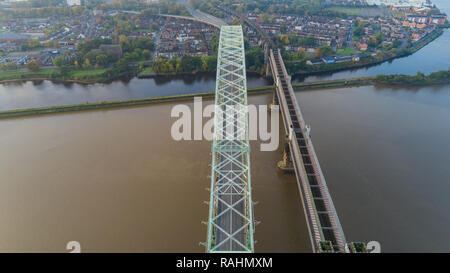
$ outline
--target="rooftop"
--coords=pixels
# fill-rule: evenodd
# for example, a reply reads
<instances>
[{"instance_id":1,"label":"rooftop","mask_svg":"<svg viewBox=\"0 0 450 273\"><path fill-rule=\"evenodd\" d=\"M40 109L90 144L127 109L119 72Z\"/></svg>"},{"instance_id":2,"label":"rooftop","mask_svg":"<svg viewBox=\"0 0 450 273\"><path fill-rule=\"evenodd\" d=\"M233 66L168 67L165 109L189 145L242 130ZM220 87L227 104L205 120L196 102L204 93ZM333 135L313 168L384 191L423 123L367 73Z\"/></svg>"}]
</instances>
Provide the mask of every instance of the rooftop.
<instances>
[{"instance_id":1,"label":"rooftop","mask_svg":"<svg viewBox=\"0 0 450 273\"><path fill-rule=\"evenodd\" d=\"M30 38L30 35L18 33L10 32L3 32L5 33L0 33L0 39L26 39Z\"/></svg>"}]
</instances>

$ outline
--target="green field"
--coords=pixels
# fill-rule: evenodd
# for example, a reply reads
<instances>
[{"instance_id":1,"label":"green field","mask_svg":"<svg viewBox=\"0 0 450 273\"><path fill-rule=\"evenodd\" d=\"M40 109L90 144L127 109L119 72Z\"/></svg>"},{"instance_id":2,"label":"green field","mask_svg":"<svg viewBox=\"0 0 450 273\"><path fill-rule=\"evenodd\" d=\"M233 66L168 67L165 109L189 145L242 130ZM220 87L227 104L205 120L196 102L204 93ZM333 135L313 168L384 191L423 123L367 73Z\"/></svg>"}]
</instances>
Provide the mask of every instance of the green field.
<instances>
[{"instance_id":1,"label":"green field","mask_svg":"<svg viewBox=\"0 0 450 273\"><path fill-rule=\"evenodd\" d=\"M337 54L342 55L350 55L355 53L355 51L348 47L344 49L339 49L337 50Z\"/></svg>"},{"instance_id":2,"label":"green field","mask_svg":"<svg viewBox=\"0 0 450 273\"><path fill-rule=\"evenodd\" d=\"M40 69L39 71L35 72L30 71L26 70L14 71L8 71L0 72L0 80L18 80L22 79L43 78L50 78L52 74L58 74L60 70L56 69ZM69 76L73 79L81 78L85 77L98 76L105 72L108 69L104 68L100 68L96 69L88 69L74 70L70 71ZM58 77L58 75L55 76Z\"/></svg>"},{"instance_id":3,"label":"green field","mask_svg":"<svg viewBox=\"0 0 450 273\"><path fill-rule=\"evenodd\" d=\"M136 31L145 32L152 32L151 29L145 28L139 28L137 29L136 30Z\"/></svg>"},{"instance_id":4,"label":"green field","mask_svg":"<svg viewBox=\"0 0 450 273\"><path fill-rule=\"evenodd\" d=\"M152 67L148 67L146 68L140 73L145 74L153 73L153 68Z\"/></svg>"},{"instance_id":5,"label":"green field","mask_svg":"<svg viewBox=\"0 0 450 273\"><path fill-rule=\"evenodd\" d=\"M104 68L99 68L97 69L86 69L76 70L72 72L71 71L71 75L74 77L87 76L92 76L99 75L103 73L108 69Z\"/></svg>"},{"instance_id":6,"label":"green field","mask_svg":"<svg viewBox=\"0 0 450 273\"><path fill-rule=\"evenodd\" d=\"M349 7L333 6L335 7L331 7L327 8L328 10L345 14L351 16L367 16L372 17L386 15L390 12L388 10L384 8L370 7Z\"/></svg>"},{"instance_id":7,"label":"green field","mask_svg":"<svg viewBox=\"0 0 450 273\"><path fill-rule=\"evenodd\" d=\"M36 72L26 71L12 71L0 72L0 80L9 80L25 78L32 78L47 77L52 73L58 71L55 69L42 69Z\"/></svg>"}]
</instances>

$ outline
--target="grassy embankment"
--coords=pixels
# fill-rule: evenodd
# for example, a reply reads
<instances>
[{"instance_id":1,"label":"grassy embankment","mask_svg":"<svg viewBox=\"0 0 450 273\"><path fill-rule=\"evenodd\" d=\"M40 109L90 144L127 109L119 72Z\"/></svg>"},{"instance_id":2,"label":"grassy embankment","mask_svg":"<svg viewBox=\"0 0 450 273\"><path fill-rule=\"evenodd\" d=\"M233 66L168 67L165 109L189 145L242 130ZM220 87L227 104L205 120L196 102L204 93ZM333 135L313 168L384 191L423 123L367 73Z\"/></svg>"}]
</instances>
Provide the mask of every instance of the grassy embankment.
<instances>
[{"instance_id":1,"label":"grassy embankment","mask_svg":"<svg viewBox=\"0 0 450 273\"><path fill-rule=\"evenodd\" d=\"M436 72L426 75L420 72L415 75L379 75L375 77L375 82L379 84L394 85L421 86L431 85L448 84L450 83L450 69L446 71L440 71Z\"/></svg>"},{"instance_id":2,"label":"grassy embankment","mask_svg":"<svg viewBox=\"0 0 450 273\"><path fill-rule=\"evenodd\" d=\"M200 93L170 96L156 97L141 99L109 101L71 105L55 106L34 108L0 111L0 118L6 118L20 116L24 116L45 114L65 112L111 108L129 106L141 105L158 103L180 101L186 101L191 100L196 96L200 96L204 98L213 98L216 94L213 92L203 92L205 93ZM339 80L316 82L301 83L293 84L293 88L296 90L323 88L327 88L343 86L348 86L372 84L375 78L363 78ZM274 86L262 86L264 87L250 88L247 90L249 95L269 93L274 91Z\"/></svg>"},{"instance_id":3,"label":"grassy embankment","mask_svg":"<svg viewBox=\"0 0 450 273\"><path fill-rule=\"evenodd\" d=\"M388 9L387 8L379 7L352 7L336 6L335 6L325 9L335 12L343 14L350 16L380 16L384 15L388 13Z\"/></svg>"},{"instance_id":4,"label":"grassy embankment","mask_svg":"<svg viewBox=\"0 0 450 273\"><path fill-rule=\"evenodd\" d=\"M71 76L75 78L81 77L92 76L97 76L103 74L106 70L106 68L99 68L97 69L88 69L76 70L72 72L71 71Z\"/></svg>"},{"instance_id":5,"label":"grassy embankment","mask_svg":"<svg viewBox=\"0 0 450 273\"><path fill-rule=\"evenodd\" d=\"M14 71L8 71L0 72L0 82L8 82L28 80L42 80L63 81L72 82L87 83L104 82L110 79L104 76L104 75L107 70L106 68L98 68L96 69L80 69L68 71L66 75L62 76L59 69L41 69L35 72L26 70Z\"/></svg>"},{"instance_id":6,"label":"grassy embankment","mask_svg":"<svg viewBox=\"0 0 450 273\"><path fill-rule=\"evenodd\" d=\"M56 72L56 70L54 69L42 69L36 72L28 71L12 71L0 72L0 81L6 81L22 79L44 78L49 78L51 74Z\"/></svg>"},{"instance_id":7,"label":"grassy embankment","mask_svg":"<svg viewBox=\"0 0 450 273\"><path fill-rule=\"evenodd\" d=\"M146 68L138 74L140 75L138 76L143 76L150 75L154 74L153 68L152 67L148 67Z\"/></svg>"},{"instance_id":8,"label":"grassy embankment","mask_svg":"<svg viewBox=\"0 0 450 273\"><path fill-rule=\"evenodd\" d=\"M450 84L450 70L432 73L427 75L420 73L414 76L404 75L381 75L373 77L333 80L329 81L311 82L297 83L292 85L295 91L303 90L358 86L379 84L400 85L411 85L418 86L444 84ZM72 105L55 106L35 108L21 109L5 111L0 111L0 118L6 118L19 116L23 116L47 114L65 112L111 108L168 102L183 101L187 101L191 100L196 96L200 96L204 98L213 98L216 94L213 92L200 93L179 95L127 100L107 101ZM248 94L253 95L274 92L274 86L262 86L264 87L248 88Z\"/></svg>"}]
</instances>

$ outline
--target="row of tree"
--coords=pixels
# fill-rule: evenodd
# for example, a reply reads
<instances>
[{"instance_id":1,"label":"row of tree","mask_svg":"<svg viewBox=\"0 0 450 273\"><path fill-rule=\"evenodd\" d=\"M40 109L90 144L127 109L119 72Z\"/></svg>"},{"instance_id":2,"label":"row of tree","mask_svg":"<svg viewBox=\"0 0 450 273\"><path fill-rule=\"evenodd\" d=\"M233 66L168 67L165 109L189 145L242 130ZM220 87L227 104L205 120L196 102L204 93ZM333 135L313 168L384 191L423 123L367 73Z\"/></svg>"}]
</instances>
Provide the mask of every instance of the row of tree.
<instances>
[{"instance_id":1,"label":"row of tree","mask_svg":"<svg viewBox=\"0 0 450 273\"><path fill-rule=\"evenodd\" d=\"M7 71L14 71L18 69L19 68L17 64L13 62L6 62L8 63L4 63L0 64L0 70ZM39 64L34 61L29 61L26 65L26 66L30 71L37 72L39 69Z\"/></svg>"},{"instance_id":2,"label":"row of tree","mask_svg":"<svg viewBox=\"0 0 450 273\"><path fill-rule=\"evenodd\" d=\"M158 13L164 14L178 15L185 16L192 16L183 4L177 3L174 1L162 0L164 1L159 1L159 3L151 4L143 10L142 14L140 15L145 16L157 15Z\"/></svg>"},{"instance_id":3,"label":"row of tree","mask_svg":"<svg viewBox=\"0 0 450 273\"><path fill-rule=\"evenodd\" d=\"M327 1L319 0L284 0L280 1L270 0L260 0L256 1L248 0L213 0L213 2L219 3L234 8L236 11L241 13L252 12L263 14L263 19L270 21L271 14L293 14L301 16L315 15L328 16L345 16L344 14L328 9L327 10L328 5Z\"/></svg>"},{"instance_id":4,"label":"row of tree","mask_svg":"<svg viewBox=\"0 0 450 273\"><path fill-rule=\"evenodd\" d=\"M48 6L50 7L34 8L19 8L6 11L2 11L2 19L25 18L31 18L52 17L74 17L82 15L87 13L87 9L81 6L67 7L62 7Z\"/></svg>"},{"instance_id":5,"label":"row of tree","mask_svg":"<svg viewBox=\"0 0 450 273\"><path fill-rule=\"evenodd\" d=\"M224 12L221 10L215 7L216 2L208 0L190 0L190 4L194 9L198 9L204 12L208 13L212 15L220 18L224 18L225 16Z\"/></svg>"},{"instance_id":6,"label":"row of tree","mask_svg":"<svg viewBox=\"0 0 450 273\"><path fill-rule=\"evenodd\" d=\"M18 69L18 67L16 63L12 62L9 62L5 63L1 63L0 65L0 69L4 71L13 71Z\"/></svg>"},{"instance_id":7,"label":"row of tree","mask_svg":"<svg viewBox=\"0 0 450 273\"><path fill-rule=\"evenodd\" d=\"M217 57L204 55L202 57L198 57L185 55L181 58L176 57L169 59L164 57L160 57L156 59L153 63L152 67L154 72L159 73L191 73L203 71L204 72L210 72L215 70L217 65Z\"/></svg>"},{"instance_id":8,"label":"row of tree","mask_svg":"<svg viewBox=\"0 0 450 273\"><path fill-rule=\"evenodd\" d=\"M280 34L282 35L278 36L277 42L282 44L283 45L299 46L306 47L314 47L318 44L316 39L313 37L299 38L297 35L293 34Z\"/></svg>"},{"instance_id":9,"label":"row of tree","mask_svg":"<svg viewBox=\"0 0 450 273\"><path fill-rule=\"evenodd\" d=\"M413 85L436 84L446 83L450 82L450 69L436 72L426 75L424 73L420 72L413 76L409 75L378 75L375 80L380 83L391 84L400 84Z\"/></svg>"}]
</instances>

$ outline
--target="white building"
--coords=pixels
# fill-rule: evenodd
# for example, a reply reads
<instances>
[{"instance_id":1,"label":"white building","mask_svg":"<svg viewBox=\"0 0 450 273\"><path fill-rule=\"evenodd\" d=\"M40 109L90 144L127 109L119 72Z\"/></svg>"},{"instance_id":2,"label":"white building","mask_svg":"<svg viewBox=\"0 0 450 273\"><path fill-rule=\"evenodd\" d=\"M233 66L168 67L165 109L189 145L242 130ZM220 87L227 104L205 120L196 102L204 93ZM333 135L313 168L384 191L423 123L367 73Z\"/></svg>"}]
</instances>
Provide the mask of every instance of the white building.
<instances>
[{"instance_id":1,"label":"white building","mask_svg":"<svg viewBox=\"0 0 450 273\"><path fill-rule=\"evenodd\" d=\"M422 7L427 5L428 4L428 0L366 0L366 2L370 5L380 5L393 6L402 7L400 6L407 7Z\"/></svg>"},{"instance_id":2,"label":"white building","mask_svg":"<svg viewBox=\"0 0 450 273\"><path fill-rule=\"evenodd\" d=\"M66 0L68 6L72 6L79 5L77 6L81 5L81 0Z\"/></svg>"}]
</instances>

